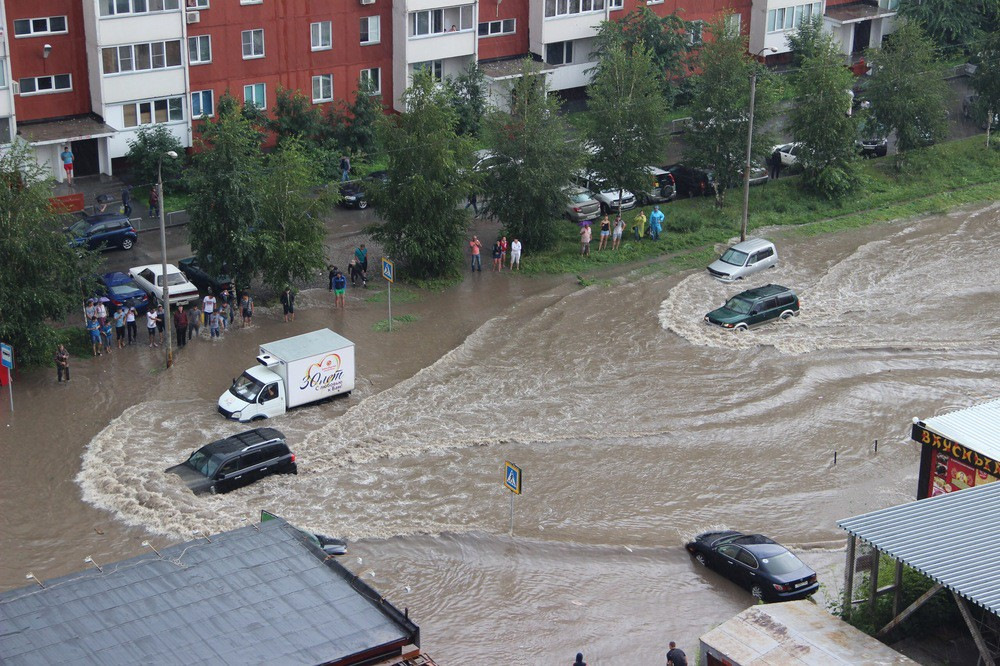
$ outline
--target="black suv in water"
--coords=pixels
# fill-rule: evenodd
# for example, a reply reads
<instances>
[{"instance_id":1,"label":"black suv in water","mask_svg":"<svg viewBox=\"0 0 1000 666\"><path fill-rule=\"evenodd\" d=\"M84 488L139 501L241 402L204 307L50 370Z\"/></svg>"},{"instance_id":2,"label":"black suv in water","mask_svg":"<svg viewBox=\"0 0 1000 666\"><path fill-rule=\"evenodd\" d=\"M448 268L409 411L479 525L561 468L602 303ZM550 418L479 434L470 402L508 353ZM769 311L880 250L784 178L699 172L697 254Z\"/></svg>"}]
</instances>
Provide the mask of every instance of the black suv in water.
<instances>
[{"instance_id":1,"label":"black suv in water","mask_svg":"<svg viewBox=\"0 0 1000 666\"><path fill-rule=\"evenodd\" d=\"M213 442L197 450L183 463L167 469L166 472L177 474L195 494L222 493L244 486L271 474L298 474L294 454L288 449L283 433L273 428L258 428Z\"/></svg>"},{"instance_id":2,"label":"black suv in water","mask_svg":"<svg viewBox=\"0 0 1000 666\"><path fill-rule=\"evenodd\" d=\"M780 285L769 284L762 287L745 291L729 299L723 306L712 311L704 316L705 322L726 328L741 331L776 318L786 319L799 313L800 301L793 291Z\"/></svg>"}]
</instances>

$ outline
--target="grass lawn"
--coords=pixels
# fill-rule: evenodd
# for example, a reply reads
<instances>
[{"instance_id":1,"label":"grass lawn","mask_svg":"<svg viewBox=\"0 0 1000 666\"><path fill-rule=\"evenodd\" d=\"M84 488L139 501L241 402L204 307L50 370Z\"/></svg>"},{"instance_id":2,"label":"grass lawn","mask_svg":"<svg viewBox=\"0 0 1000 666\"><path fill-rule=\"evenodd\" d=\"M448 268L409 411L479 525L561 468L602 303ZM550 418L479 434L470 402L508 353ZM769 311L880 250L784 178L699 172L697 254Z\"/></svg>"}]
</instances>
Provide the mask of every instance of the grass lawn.
<instances>
[{"instance_id":1,"label":"grass lawn","mask_svg":"<svg viewBox=\"0 0 1000 666\"><path fill-rule=\"evenodd\" d=\"M861 165L865 185L862 189L843 199L831 201L803 190L796 175L751 188L749 211L749 236L758 228L776 226L797 226L801 234L818 234L923 214L941 213L961 204L1000 199L1000 149L984 147L983 137L977 136L963 140L934 146L911 153L901 174L893 170L893 157L864 161ZM638 210L626 211L626 235L619 250L598 252L599 226L595 221L590 258L579 256L579 226L565 221L558 222L561 238L555 250L536 253L525 247L521 268L527 273L582 273L603 267L648 259L668 254L678 254L671 261L671 267L682 268L701 264L713 256L713 245L738 236L742 202L741 189L727 191L725 206L720 211L711 197L675 201L660 207L665 214L665 231L659 242L632 240L630 229Z\"/></svg>"}]
</instances>

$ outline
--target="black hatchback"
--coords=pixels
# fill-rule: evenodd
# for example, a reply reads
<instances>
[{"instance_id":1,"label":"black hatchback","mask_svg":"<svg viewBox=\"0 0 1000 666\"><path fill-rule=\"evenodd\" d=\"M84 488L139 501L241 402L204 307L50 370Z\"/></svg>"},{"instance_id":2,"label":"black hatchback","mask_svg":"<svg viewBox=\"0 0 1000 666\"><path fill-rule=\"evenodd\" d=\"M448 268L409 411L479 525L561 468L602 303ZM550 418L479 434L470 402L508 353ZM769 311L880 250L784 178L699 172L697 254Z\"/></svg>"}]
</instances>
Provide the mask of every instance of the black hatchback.
<instances>
[{"instance_id":1,"label":"black hatchback","mask_svg":"<svg viewBox=\"0 0 1000 666\"><path fill-rule=\"evenodd\" d=\"M183 463L167 469L166 472L177 474L195 494L222 493L247 485L261 478L274 474L298 474L295 456L289 449L282 433L274 428L258 428L210 443L197 450Z\"/></svg>"}]
</instances>

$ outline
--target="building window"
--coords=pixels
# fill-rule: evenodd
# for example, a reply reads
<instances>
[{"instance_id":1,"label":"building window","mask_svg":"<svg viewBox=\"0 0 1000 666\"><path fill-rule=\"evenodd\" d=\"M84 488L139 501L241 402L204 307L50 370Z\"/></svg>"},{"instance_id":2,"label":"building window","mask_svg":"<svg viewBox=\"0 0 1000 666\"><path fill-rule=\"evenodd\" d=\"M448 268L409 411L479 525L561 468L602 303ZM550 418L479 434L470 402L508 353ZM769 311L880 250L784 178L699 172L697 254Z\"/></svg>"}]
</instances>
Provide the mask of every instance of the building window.
<instances>
[{"instance_id":1,"label":"building window","mask_svg":"<svg viewBox=\"0 0 1000 666\"><path fill-rule=\"evenodd\" d=\"M899 0L879 0L879 9L882 10L894 11L898 10L899 4Z\"/></svg>"},{"instance_id":2,"label":"building window","mask_svg":"<svg viewBox=\"0 0 1000 666\"><path fill-rule=\"evenodd\" d=\"M212 90L205 90L192 92L191 97L191 114L193 119L214 116L214 96Z\"/></svg>"},{"instance_id":3,"label":"building window","mask_svg":"<svg viewBox=\"0 0 1000 666\"><path fill-rule=\"evenodd\" d=\"M610 10L620 10L624 8L624 0L609 0L608 5Z\"/></svg>"},{"instance_id":4,"label":"building window","mask_svg":"<svg viewBox=\"0 0 1000 666\"><path fill-rule=\"evenodd\" d=\"M319 103L328 102L333 100L333 74L328 74L324 75L312 76L312 99L313 103Z\"/></svg>"},{"instance_id":5,"label":"building window","mask_svg":"<svg viewBox=\"0 0 1000 666\"><path fill-rule=\"evenodd\" d=\"M332 48L332 22L330 21L311 23L311 51L327 50Z\"/></svg>"},{"instance_id":6,"label":"building window","mask_svg":"<svg viewBox=\"0 0 1000 666\"><path fill-rule=\"evenodd\" d=\"M245 103L255 106L262 110L266 108L266 87L264 83L244 85L244 97Z\"/></svg>"},{"instance_id":7,"label":"building window","mask_svg":"<svg viewBox=\"0 0 1000 666\"><path fill-rule=\"evenodd\" d=\"M242 49L243 59L259 58L264 57L264 29L255 29L251 30L242 31Z\"/></svg>"},{"instance_id":8,"label":"building window","mask_svg":"<svg viewBox=\"0 0 1000 666\"><path fill-rule=\"evenodd\" d=\"M767 32L776 32L797 29L803 21L808 21L817 16L822 16L822 2L812 2L789 7L769 10L767 14Z\"/></svg>"},{"instance_id":9,"label":"building window","mask_svg":"<svg viewBox=\"0 0 1000 666\"><path fill-rule=\"evenodd\" d=\"M687 40L690 45L698 45L703 43L703 32L704 22L699 20L690 22L687 32Z\"/></svg>"},{"instance_id":10,"label":"building window","mask_svg":"<svg viewBox=\"0 0 1000 666\"><path fill-rule=\"evenodd\" d=\"M55 16L39 18L14 20L14 33L16 37L22 37L52 34L59 34L67 32L67 21L66 16Z\"/></svg>"},{"instance_id":11,"label":"building window","mask_svg":"<svg viewBox=\"0 0 1000 666\"><path fill-rule=\"evenodd\" d=\"M573 63L573 41L567 41L565 42L559 42L551 43L546 45L546 63L553 65L559 65Z\"/></svg>"},{"instance_id":12,"label":"building window","mask_svg":"<svg viewBox=\"0 0 1000 666\"><path fill-rule=\"evenodd\" d=\"M647 0L646 4L649 5L661 4L665 1L663 0Z\"/></svg>"},{"instance_id":13,"label":"building window","mask_svg":"<svg viewBox=\"0 0 1000 666\"><path fill-rule=\"evenodd\" d=\"M741 31L741 20L742 18L740 13L732 13L727 16L726 21L728 25L733 31L735 34L739 34Z\"/></svg>"},{"instance_id":14,"label":"building window","mask_svg":"<svg viewBox=\"0 0 1000 666\"><path fill-rule=\"evenodd\" d=\"M505 19L479 23L478 28L478 35L481 37L496 36L500 35L513 34L516 32L516 19Z\"/></svg>"},{"instance_id":15,"label":"building window","mask_svg":"<svg viewBox=\"0 0 1000 666\"><path fill-rule=\"evenodd\" d=\"M364 86L368 86L371 94L381 94L380 81L380 68L372 68L370 69L362 69L359 76L360 83Z\"/></svg>"},{"instance_id":16,"label":"building window","mask_svg":"<svg viewBox=\"0 0 1000 666\"><path fill-rule=\"evenodd\" d=\"M243 5L247 5L262 4L263 0L240 0L240 4Z\"/></svg>"},{"instance_id":17,"label":"building window","mask_svg":"<svg viewBox=\"0 0 1000 666\"><path fill-rule=\"evenodd\" d=\"M187 0L187 7L190 9L208 9L210 6L209 0Z\"/></svg>"},{"instance_id":18,"label":"building window","mask_svg":"<svg viewBox=\"0 0 1000 666\"><path fill-rule=\"evenodd\" d=\"M183 112L182 97L172 97L127 104L123 105L124 127L134 127L142 125L149 125L184 120Z\"/></svg>"},{"instance_id":19,"label":"building window","mask_svg":"<svg viewBox=\"0 0 1000 666\"><path fill-rule=\"evenodd\" d=\"M211 35L200 35L188 38L189 54L189 64L193 65L200 64L210 63L212 59L211 54Z\"/></svg>"},{"instance_id":20,"label":"building window","mask_svg":"<svg viewBox=\"0 0 1000 666\"><path fill-rule=\"evenodd\" d=\"M412 66L412 70L414 75L423 70L429 71L434 78L438 82L442 81L443 75L443 65L442 60L434 60L415 63Z\"/></svg>"},{"instance_id":21,"label":"building window","mask_svg":"<svg viewBox=\"0 0 1000 666\"><path fill-rule=\"evenodd\" d=\"M6 89L8 86L8 81L6 76L7 62L6 58L0 58L0 89Z\"/></svg>"},{"instance_id":22,"label":"building window","mask_svg":"<svg viewBox=\"0 0 1000 666\"><path fill-rule=\"evenodd\" d=\"M380 16L373 16L369 17L360 17L360 42L362 45L371 44L376 44L380 42Z\"/></svg>"},{"instance_id":23,"label":"building window","mask_svg":"<svg viewBox=\"0 0 1000 666\"><path fill-rule=\"evenodd\" d=\"M19 80L20 95L44 94L60 92L72 90L71 74L60 74L47 76L23 78Z\"/></svg>"},{"instance_id":24,"label":"building window","mask_svg":"<svg viewBox=\"0 0 1000 666\"><path fill-rule=\"evenodd\" d=\"M99 8L101 16L112 16L176 10L179 8L179 0L99 0Z\"/></svg>"},{"instance_id":25,"label":"building window","mask_svg":"<svg viewBox=\"0 0 1000 666\"><path fill-rule=\"evenodd\" d=\"M410 36L423 36L469 30L473 29L473 5L466 5L458 7L412 12L410 14Z\"/></svg>"},{"instance_id":26,"label":"building window","mask_svg":"<svg viewBox=\"0 0 1000 666\"><path fill-rule=\"evenodd\" d=\"M545 17L551 17L571 15L599 11L604 11L604 0L545 0Z\"/></svg>"},{"instance_id":27,"label":"building window","mask_svg":"<svg viewBox=\"0 0 1000 666\"><path fill-rule=\"evenodd\" d=\"M112 74L152 70L178 66L182 64L179 39L170 41L127 45L102 49L104 74Z\"/></svg>"}]
</instances>

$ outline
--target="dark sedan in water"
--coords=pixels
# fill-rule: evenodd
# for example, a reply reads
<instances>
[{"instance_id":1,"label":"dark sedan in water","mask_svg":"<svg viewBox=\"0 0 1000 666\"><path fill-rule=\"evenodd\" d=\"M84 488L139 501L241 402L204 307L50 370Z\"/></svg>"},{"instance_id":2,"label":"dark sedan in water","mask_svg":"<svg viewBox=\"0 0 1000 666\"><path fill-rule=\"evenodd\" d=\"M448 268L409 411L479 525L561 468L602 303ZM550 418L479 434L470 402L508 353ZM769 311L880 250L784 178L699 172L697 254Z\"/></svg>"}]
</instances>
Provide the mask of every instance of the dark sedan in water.
<instances>
[{"instance_id":1,"label":"dark sedan in water","mask_svg":"<svg viewBox=\"0 0 1000 666\"><path fill-rule=\"evenodd\" d=\"M784 547L765 536L758 534L745 534L735 531L704 532L685 546L697 562L722 574L750 591L755 598L765 601L787 601L801 599L812 595L819 587L816 572L802 562Z\"/></svg>"},{"instance_id":2,"label":"dark sedan in water","mask_svg":"<svg viewBox=\"0 0 1000 666\"><path fill-rule=\"evenodd\" d=\"M373 182L378 182L384 184L388 182L388 175L386 171L374 171L359 179L340 184L341 204L346 207L361 209L367 208L369 204L368 195L368 190Z\"/></svg>"}]
</instances>

